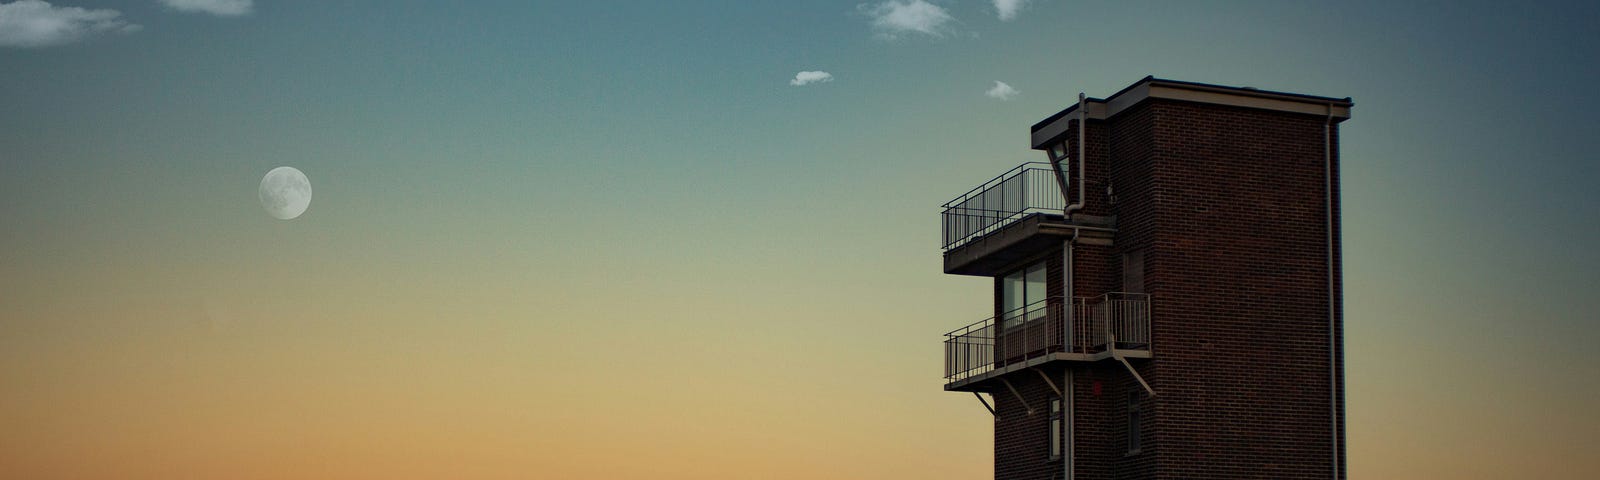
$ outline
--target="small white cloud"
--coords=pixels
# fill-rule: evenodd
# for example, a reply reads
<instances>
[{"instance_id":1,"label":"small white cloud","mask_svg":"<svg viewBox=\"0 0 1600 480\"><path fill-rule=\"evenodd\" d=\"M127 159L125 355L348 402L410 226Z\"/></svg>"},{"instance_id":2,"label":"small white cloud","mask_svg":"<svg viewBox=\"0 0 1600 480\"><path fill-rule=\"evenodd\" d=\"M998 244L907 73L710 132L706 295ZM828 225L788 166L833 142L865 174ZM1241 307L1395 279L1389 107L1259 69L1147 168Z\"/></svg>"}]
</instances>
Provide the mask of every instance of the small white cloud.
<instances>
[{"instance_id":1,"label":"small white cloud","mask_svg":"<svg viewBox=\"0 0 1600 480\"><path fill-rule=\"evenodd\" d=\"M56 7L42 0L21 0L8 4L0 4L0 47L41 47L68 44L100 33L129 33L140 30L141 26L124 21L119 11L107 9L89 10L76 7Z\"/></svg>"},{"instance_id":2,"label":"small white cloud","mask_svg":"<svg viewBox=\"0 0 1600 480\"><path fill-rule=\"evenodd\" d=\"M251 13L253 5L253 0L160 0L162 4L172 9L184 12L198 12L207 13L219 16L241 16Z\"/></svg>"},{"instance_id":3,"label":"small white cloud","mask_svg":"<svg viewBox=\"0 0 1600 480\"><path fill-rule=\"evenodd\" d=\"M1010 21L1016 18L1021 9L1025 7L1029 0L992 0L998 15L999 19L1003 21Z\"/></svg>"},{"instance_id":4,"label":"small white cloud","mask_svg":"<svg viewBox=\"0 0 1600 480\"><path fill-rule=\"evenodd\" d=\"M943 8L923 0L888 0L877 4L860 4L858 9L871 17L872 26L883 37L892 39L908 33L919 33L941 38L946 32L953 17Z\"/></svg>"},{"instance_id":5,"label":"small white cloud","mask_svg":"<svg viewBox=\"0 0 1600 480\"><path fill-rule=\"evenodd\" d=\"M985 92L986 96L1004 101L1008 101L1021 94L1020 92L1011 86L1001 81L995 81L995 85L990 89Z\"/></svg>"},{"instance_id":6,"label":"small white cloud","mask_svg":"<svg viewBox=\"0 0 1600 480\"><path fill-rule=\"evenodd\" d=\"M793 79L789 83L794 86L804 86L812 83L829 82L833 80L833 76L829 73L824 71L802 71L797 73Z\"/></svg>"}]
</instances>

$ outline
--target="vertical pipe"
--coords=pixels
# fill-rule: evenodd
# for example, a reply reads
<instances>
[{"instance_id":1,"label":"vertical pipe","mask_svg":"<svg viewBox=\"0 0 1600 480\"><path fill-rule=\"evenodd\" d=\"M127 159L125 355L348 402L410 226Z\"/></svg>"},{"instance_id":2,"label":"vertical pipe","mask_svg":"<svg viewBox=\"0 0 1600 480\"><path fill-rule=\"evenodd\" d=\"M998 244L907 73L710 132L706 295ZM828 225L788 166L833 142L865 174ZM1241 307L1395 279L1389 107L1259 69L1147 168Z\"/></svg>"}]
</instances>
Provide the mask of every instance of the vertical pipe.
<instances>
[{"instance_id":1,"label":"vertical pipe","mask_svg":"<svg viewBox=\"0 0 1600 480\"><path fill-rule=\"evenodd\" d=\"M1065 432L1063 436L1063 464L1064 472L1062 478L1066 480L1073 480L1075 476L1074 468L1075 446L1074 436L1075 424L1075 407L1073 399L1075 388L1073 369L1069 365L1064 372L1065 377L1062 389L1063 395L1063 412Z\"/></svg>"},{"instance_id":2,"label":"vertical pipe","mask_svg":"<svg viewBox=\"0 0 1600 480\"><path fill-rule=\"evenodd\" d=\"M1073 237L1063 243L1063 301L1064 305L1063 334L1064 351L1069 349L1072 344L1073 334L1076 326L1072 324L1075 317L1076 306L1073 295L1073 259L1074 245L1079 231L1075 229ZM1075 448L1075 440L1073 434L1073 417L1075 413L1072 400L1073 383L1072 368L1068 366L1065 373L1066 377L1062 391L1066 433L1064 435L1063 480L1072 480L1075 476L1073 470L1073 452Z\"/></svg>"},{"instance_id":3,"label":"vertical pipe","mask_svg":"<svg viewBox=\"0 0 1600 480\"><path fill-rule=\"evenodd\" d=\"M1079 187L1077 193L1077 209L1084 209L1085 202L1086 180L1086 172L1085 168L1086 162L1086 133L1087 109L1086 97L1084 93L1080 92L1079 99L1079 115L1078 168Z\"/></svg>"},{"instance_id":4,"label":"vertical pipe","mask_svg":"<svg viewBox=\"0 0 1600 480\"><path fill-rule=\"evenodd\" d=\"M1086 95L1080 92L1078 107L1079 118L1078 127L1078 153L1077 157L1079 184L1077 202L1063 207L1063 220L1071 223L1070 217L1071 213L1084 208L1085 176L1085 151ZM1073 293L1073 258L1074 246L1080 231L1074 228L1074 235L1063 244L1063 301L1066 306L1066 313L1063 322L1064 326L1072 325L1075 315L1075 307ZM1066 417L1067 432L1064 436L1063 475L1064 480L1072 480L1074 476L1072 466L1074 443L1071 416L1071 401L1072 379L1071 368L1068 366L1066 385L1063 389L1063 407L1069 409L1062 414ZM1063 328L1063 345L1071 345L1072 328ZM1067 192L1063 190L1063 202L1069 201L1066 197ZM1061 173L1058 168L1056 177L1061 180ZM1062 187L1066 186L1065 181L1061 181Z\"/></svg>"},{"instance_id":5,"label":"vertical pipe","mask_svg":"<svg viewBox=\"0 0 1600 480\"><path fill-rule=\"evenodd\" d=\"M1085 126L1087 118L1086 109L1086 95L1080 91L1077 110L1079 115L1078 128L1078 150L1076 158L1078 165L1078 175L1079 183L1077 191L1077 201L1068 205L1064 208L1064 216L1069 216L1073 212L1084 208L1085 188L1086 188L1085 167L1086 160L1085 155L1086 131ZM1063 201L1071 201L1065 198ZM1065 197L1067 192L1063 191Z\"/></svg>"},{"instance_id":6,"label":"vertical pipe","mask_svg":"<svg viewBox=\"0 0 1600 480\"><path fill-rule=\"evenodd\" d=\"M1077 235L1077 230L1074 230L1074 237L1063 243L1063 252L1062 295L1063 301L1067 306L1063 321L1063 341L1063 345L1070 345L1073 331L1076 326L1074 322L1076 314L1073 293L1073 258L1074 245Z\"/></svg>"}]
</instances>

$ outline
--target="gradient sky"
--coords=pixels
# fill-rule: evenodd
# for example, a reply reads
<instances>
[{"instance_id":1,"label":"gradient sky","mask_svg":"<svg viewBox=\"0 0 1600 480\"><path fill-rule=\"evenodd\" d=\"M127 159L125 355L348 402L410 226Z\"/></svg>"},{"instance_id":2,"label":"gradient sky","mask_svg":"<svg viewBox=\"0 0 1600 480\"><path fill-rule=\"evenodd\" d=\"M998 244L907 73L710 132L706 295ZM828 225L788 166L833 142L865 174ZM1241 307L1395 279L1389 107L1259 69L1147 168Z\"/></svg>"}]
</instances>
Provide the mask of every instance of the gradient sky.
<instances>
[{"instance_id":1,"label":"gradient sky","mask_svg":"<svg viewBox=\"0 0 1600 480\"><path fill-rule=\"evenodd\" d=\"M1600 478L1600 186L1599 8L1593 3L1428 2L1028 2L1006 22L988 1L943 1L910 30L876 22L875 2L585 2L255 1L247 11L183 11L151 1L57 0L53 6L117 11L45 46L0 46L0 477L37 479L808 478L985 478L992 473L991 417L970 395L941 392L941 334L989 315L989 280L940 273L938 205L1014 165L1045 158L1027 148L1028 126L1087 94L1103 98L1146 75L1355 99L1342 139L1350 478ZM316 191L308 212L292 222L269 218L255 199L260 176L280 164L304 170ZM833 81L791 86L797 71L829 71ZM999 80L1020 92L1008 101L984 95Z\"/></svg>"}]
</instances>

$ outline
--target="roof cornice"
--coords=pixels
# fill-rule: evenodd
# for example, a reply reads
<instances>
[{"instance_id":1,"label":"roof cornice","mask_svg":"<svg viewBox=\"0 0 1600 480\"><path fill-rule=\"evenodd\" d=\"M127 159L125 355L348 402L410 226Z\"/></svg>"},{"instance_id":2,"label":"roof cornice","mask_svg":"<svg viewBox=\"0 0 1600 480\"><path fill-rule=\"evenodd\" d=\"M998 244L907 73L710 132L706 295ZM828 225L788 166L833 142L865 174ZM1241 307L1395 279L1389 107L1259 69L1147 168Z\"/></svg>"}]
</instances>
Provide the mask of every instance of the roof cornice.
<instances>
[{"instance_id":1,"label":"roof cornice","mask_svg":"<svg viewBox=\"0 0 1600 480\"><path fill-rule=\"evenodd\" d=\"M1262 90L1246 87L1233 87L1160 79L1153 77L1145 78L1105 99L1090 98L1085 100L1085 111L1090 120L1106 120L1149 99L1165 99L1322 116L1331 115L1336 123L1348 119L1353 102L1349 97L1335 98ZM1066 132L1068 122L1076 116L1078 106L1074 105L1032 126L1031 145L1033 149L1045 149L1047 144Z\"/></svg>"}]
</instances>

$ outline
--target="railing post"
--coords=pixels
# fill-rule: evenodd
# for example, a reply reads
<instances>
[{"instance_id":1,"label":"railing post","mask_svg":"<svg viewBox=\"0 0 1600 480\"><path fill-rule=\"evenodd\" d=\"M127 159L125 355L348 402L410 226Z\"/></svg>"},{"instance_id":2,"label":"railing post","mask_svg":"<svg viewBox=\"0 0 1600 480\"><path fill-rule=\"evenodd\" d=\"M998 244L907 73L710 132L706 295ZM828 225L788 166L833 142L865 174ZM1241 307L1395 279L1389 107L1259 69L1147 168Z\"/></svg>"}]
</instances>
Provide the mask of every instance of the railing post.
<instances>
[{"instance_id":1,"label":"railing post","mask_svg":"<svg viewBox=\"0 0 1600 480\"><path fill-rule=\"evenodd\" d=\"M1031 345L1032 329L1035 327L1028 321L1027 308L1023 307L1022 319L1023 325L1022 332L1023 338L1022 359L1024 364L1032 352Z\"/></svg>"},{"instance_id":2,"label":"railing post","mask_svg":"<svg viewBox=\"0 0 1600 480\"><path fill-rule=\"evenodd\" d=\"M1114 337L1112 314L1112 310L1109 296L1102 296L1101 308L1103 313L1106 333L1104 339L1108 353L1116 348L1113 341Z\"/></svg>"}]
</instances>

